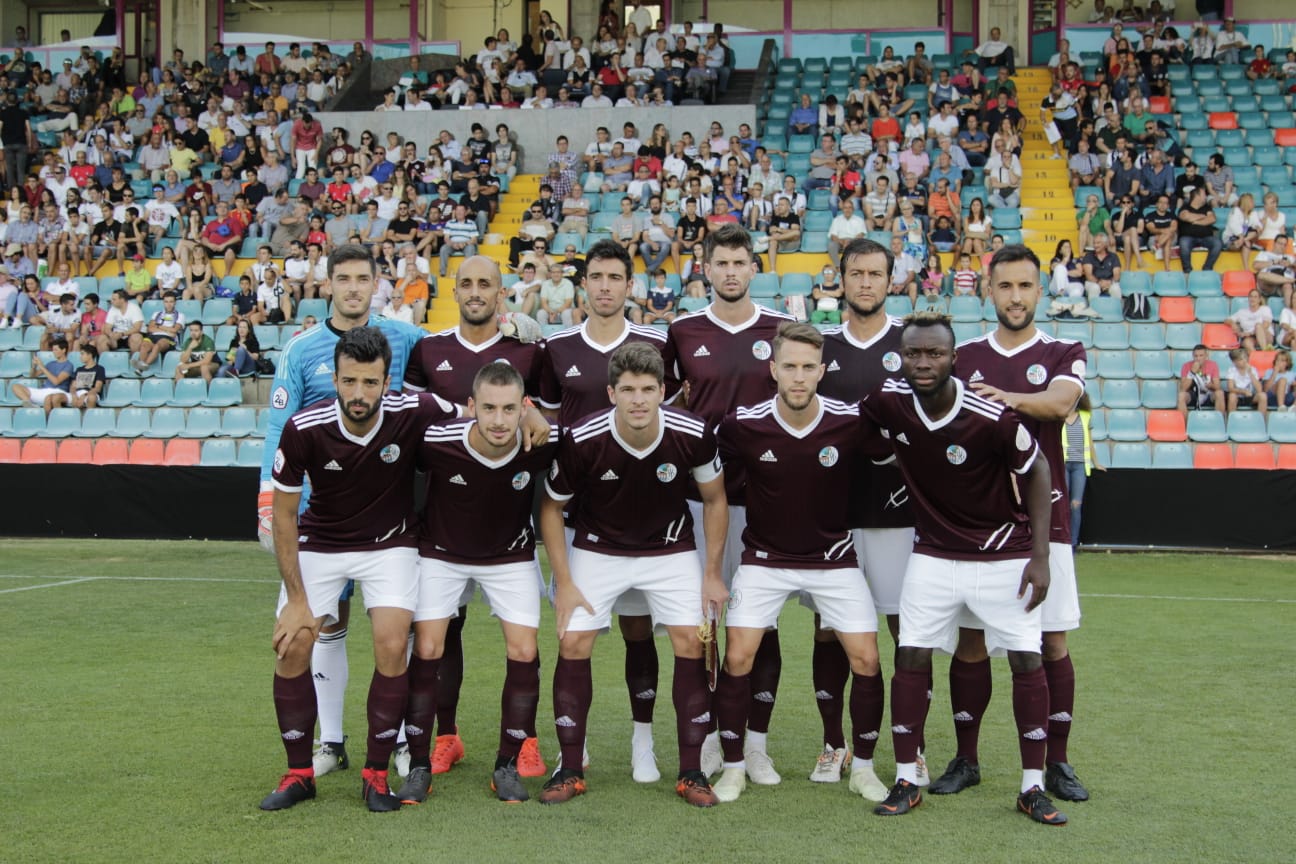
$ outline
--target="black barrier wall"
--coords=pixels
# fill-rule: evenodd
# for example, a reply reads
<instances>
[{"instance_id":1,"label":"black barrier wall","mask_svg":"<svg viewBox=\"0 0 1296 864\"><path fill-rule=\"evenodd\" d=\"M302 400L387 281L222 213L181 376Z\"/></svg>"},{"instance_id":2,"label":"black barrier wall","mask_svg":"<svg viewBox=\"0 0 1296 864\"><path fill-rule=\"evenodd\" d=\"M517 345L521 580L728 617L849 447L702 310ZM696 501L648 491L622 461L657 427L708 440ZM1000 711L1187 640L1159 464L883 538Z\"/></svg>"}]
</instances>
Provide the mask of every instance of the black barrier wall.
<instances>
[{"instance_id":1,"label":"black barrier wall","mask_svg":"<svg viewBox=\"0 0 1296 864\"><path fill-rule=\"evenodd\" d=\"M246 468L216 468L66 465L0 465L0 489L4 490L0 511L0 534L11 536L251 540L255 538L258 471ZM1093 473L1087 486L1081 538L1085 544L1123 546L1159 546L1296 551L1296 473L1282 471L1206 470L1114 470Z\"/></svg>"}]
</instances>

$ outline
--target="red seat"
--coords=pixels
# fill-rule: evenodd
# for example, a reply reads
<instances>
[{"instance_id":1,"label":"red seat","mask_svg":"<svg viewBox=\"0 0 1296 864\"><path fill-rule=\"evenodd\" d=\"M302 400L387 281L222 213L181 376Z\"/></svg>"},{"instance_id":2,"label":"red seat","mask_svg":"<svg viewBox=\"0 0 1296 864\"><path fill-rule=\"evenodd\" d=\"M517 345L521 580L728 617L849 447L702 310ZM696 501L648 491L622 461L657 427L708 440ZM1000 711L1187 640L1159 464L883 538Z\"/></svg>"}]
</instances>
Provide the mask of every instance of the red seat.
<instances>
[{"instance_id":1,"label":"red seat","mask_svg":"<svg viewBox=\"0 0 1296 864\"><path fill-rule=\"evenodd\" d=\"M1162 321L1169 323L1191 323L1196 321L1194 302L1193 297L1181 296L1159 297L1158 313Z\"/></svg>"},{"instance_id":2,"label":"red seat","mask_svg":"<svg viewBox=\"0 0 1296 864\"><path fill-rule=\"evenodd\" d=\"M105 438L94 442L92 464L99 465L127 464L129 462L128 441L124 439Z\"/></svg>"},{"instance_id":3,"label":"red seat","mask_svg":"<svg viewBox=\"0 0 1296 864\"><path fill-rule=\"evenodd\" d=\"M1277 352L1274 350L1263 351L1257 350L1251 352L1249 359L1252 366L1255 367L1259 375L1263 378L1264 374L1271 369Z\"/></svg>"},{"instance_id":4,"label":"red seat","mask_svg":"<svg viewBox=\"0 0 1296 864\"><path fill-rule=\"evenodd\" d=\"M19 463L21 455L21 440L12 439L0 439L0 463Z\"/></svg>"},{"instance_id":5,"label":"red seat","mask_svg":"<svg viewBox=\"0 0 1296 864\"><path fill-rule=\"evenodd\" d=\"M1275 144L1281 147L1288 146L1296 146L1296 128L1275 129Z\"/></svg>"},{"instance_id":6,"label":"red seat","mask_svg":"<svg viewBox=\"0 0 1296 864\"><path fill-rule=\"evenodd\" d=\"M1209 114L1208 124L1211 129L1222 130L1226 129L1230 130L1238 128L1238 122L1236 114L1232 112L1213 112Z\"/></svg>"},{"instance_id":7,"label":"red seat","mask_svg":"<svg viewBox=\"0 0 1296 864\"><path fill-rule=\"evenodd\" d=\"M1232 297L1246 297L1255 287L1255 275L1248 271L1226 271L1222 277L1222 288L1225 295Z\"/></svg>"},{"instance_id":8,"label":"red seat","mask_svg":"<svg viewBox=\"0 0 1296 864\"><path fill-rule=\"evenodd\" d=\"M1282 444L1278 446L1277 465L1278 468L1284 470L1296 470L1296 444Z\"/></svg>"},{"instance_id":9,"label":"red seat","mask_svg":"<svg viewBox=\"0 0 1296 864\"><path fill-rule=\"evenodd\" d=\"M1194 449L1194 467L1200 469L1230 469L1234 467L1233 455L1229 445L1221 443L1213 443L1209 444L1197 444Z\"/></svg>"},{"instance_id":10,"label":"red seat","mask_svg":"<svg viewBox=\"0 0 1296 864\"><path fill-rule=\"evenodd\" d=\"M1150 112L1154 114L1171 114L1171 105L1170 98L1166 96L1152 96L1149 101Z\"/></svg>"},{"instance_id":11,"label":"red seat","mask_svg":"<svg viewBox=\"0 0 1296 864\"><path fill-rule=\"evenodd\" d=\"M57 439L27 439L23 442L21 462L25 464L48 464L57 462Z\"/></svg>"},{"instance_id":12,"label":"red seat","mask_svg":"<svg viewBox=\"0 0 1296 864\"><path fill-rule=\"evenodd\" d=\"M131 441L129 453L129 464L136 465L163 465L164 443L161 439L147 439L141 438Z\"/></svg>"},{"instance_id":13,"label":"red seat","mask_svg":"<svg viewBox=\"0 0 1296 864\"><path fill-rule=\"evenodd\" d=\"M171 439L166 445L163 464L167 466L196 466L200 460L200 441L191 439Z\"/></svg>"},{"instance_id":14,"label":"red seat","mask_svg":"<svg viewBox=\"0 0 1296 864\"><path fill-rule=\"evenodd\" d=\"M1238 338L1231 325L1224 323L1203 324L1202 341L1211 350L1230 350L1239 346Z\"/></svg>"},{"instance_id":15,"label":"red seat","mask_svg":"<svg viewBox=\"0 0 1296 864\"><path fill-rule=\"evenodd\" d=\"M92 442L87 439L68 438L59 442L57 461L61 464L89 464L92 460Z\"/></svg>"},{"instance_id":16,"label":"red seat","mask_svg":"<svg viewBox=\"0 0 1296 864\"><path fill-rule=\"evenodd\" d=\"M1265 443L1244 443L1238 445L1234 467L1258 470L1274 470L1276 466L1272 445Z\"/></svg>"},{"instance_id":17,"label":"red seat","mask_svg":"<svg viewBox=\"0 0 1296 864\"><path fill-rule=\"evenodd\" d=\"M1186 424L1183 416L1179 411L1171 409L1152 409L1147 412L1147 432L1149 440L1163 442L1182 442L1186 440Z\"/></svg>"}]
</instances>

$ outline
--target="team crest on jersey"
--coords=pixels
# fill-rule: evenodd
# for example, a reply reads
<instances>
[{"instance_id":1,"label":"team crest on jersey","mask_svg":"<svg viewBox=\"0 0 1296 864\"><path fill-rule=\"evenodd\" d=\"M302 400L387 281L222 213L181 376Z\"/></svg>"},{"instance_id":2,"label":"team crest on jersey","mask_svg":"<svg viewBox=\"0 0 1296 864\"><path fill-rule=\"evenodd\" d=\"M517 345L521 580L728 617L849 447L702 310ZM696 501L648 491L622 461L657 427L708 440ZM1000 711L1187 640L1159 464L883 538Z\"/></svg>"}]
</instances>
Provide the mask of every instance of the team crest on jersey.
<instances>
[{"instance_id":1,"label":"team crest on jersey","mask_svg":"<svg viewBox=\"0 0 1296 864\"><path fill-rule=\"evenodd\" d=\"M527 471L520 471L512 478L511 485L514 490L520 491L526 488L530 481L532 475Z\"/></svg>"},{"instance_id":2,"label":"team crest on jersey","mask_svg":"<svg viewBox=\"0 0 1296 864\"><path fill-rule=\"evenodd\" d=\"M1041 385L1046 379L1047 373L1044 367L1039 364L1032 364L1027 370L1026 375L1028 382L1034 385Z\"/></svg>"},{"instance_id":3,"label":"team crest on jersey","mask_svg":"<svg viewBox=\"0 0 1296 864\"><path fill-rule=\"evenodd\" d=\"M901 365L901 358L897 352L892 351L886 353L882 359L882 364L887 371L894 372L899 370Z\"/></svg>"},{"instance_id":4,"label":"team crest on jersey","mask_svg":"<svg viewBox=\"0 0 1296 864\"><path fill-rule=\"evenodd\" d=\"M946 454L947 460L954 465L960 465L966 461L967 455L965 449L958 445L950 445L947 449Z\"/></svg>"},{"instance_id":5,"label":"team crest on jersey","mask_svg":"<svg viewBox=\"0 0 1296 864\"><path fill-rule=\"evenodd\" d=\"M752 344L752 352L754 357L759 360L768 360L772 353L770 343L764 340L758 340Z\"/></svg>"},{"instance_id":6,"label":"team crest on jersey","mask_svg":"<svg viewBox=\"0 0 1296 864\"><path fill-rule=\"evenodd\" d=\"M276 449L273 461L273 470L277 473L283 470L285 462L285 457L282 449Z\"/></svg>"},{"instance_id":7,"label":"team crest on jersey","mask_svg":"<svg viewBox=\"0 0 1296 864\"><path fill-rule=\"evenodd\" d=\"M281 386L274 389L271 399L271 403L274 408L279 409L283 409L287 407L288 401L288 394L285 387Z\"/></svg>"},{"instance_id":8,"label":"team crest on jersey","mask_svg":"<svg viewBox=\"0 0 1296 864\"><path fill-rule=\"evenodd\" d=\"M392 444L385 447L380 451L379 456L384 463L391 464L395 463L399 459L401 452L400 446Z\"/></svg>"},{"instance_id":9,"label":"team crest on jersey","mask_svg":"<svg viewBox=\"0 0 1296 864\"><path fill-rule=\"evenodd\" d=\"M839 453L836 447L832 446L822 448L818 455L818 461L824 467L833 467L839 460Z\"/></svg>"},{"instance_id":10,"label":"team crest on jersey","mask_svg":"<svg viewBox=\"0 0 1296 864\"><path fill-rule=\"evenodd\" d=\"M675 479L678 473L676 466L672 463L667 462L662 464L657 467L656 472L657 479L663 483L669 483Z\"/></svg>"}]
</instances>

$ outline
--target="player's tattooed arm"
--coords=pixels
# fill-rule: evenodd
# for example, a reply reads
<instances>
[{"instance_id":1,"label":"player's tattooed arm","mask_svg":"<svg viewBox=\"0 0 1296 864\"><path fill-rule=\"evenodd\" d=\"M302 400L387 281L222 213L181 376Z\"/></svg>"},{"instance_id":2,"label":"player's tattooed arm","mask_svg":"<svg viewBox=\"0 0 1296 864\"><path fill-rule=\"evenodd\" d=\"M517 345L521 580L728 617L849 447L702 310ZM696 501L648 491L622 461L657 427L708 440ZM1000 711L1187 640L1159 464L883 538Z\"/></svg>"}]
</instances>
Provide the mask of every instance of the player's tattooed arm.
<instances>
[{"instance_id":1,"label":"player's tattooed arm","mask_svg":"<svg viewBox=\"0 0 1296 864\"><path fill-rule=\"evenodd\" d=\"M1049 563L1049 543L1052 488L1048 461L1042 452L1038 451L1026 474L1026 504L1032 532L1033 544L1031 558L1023 571L1017 599L1025 598L1028 586L1031 594L1025 610L1031 611L1042 603L1047 594L1050 582Z\"/></svg>"},{"instance_id":2,"label":"player's tattooed arm","mask_svg":"<svg viewBox=\"0 0 1296 864\"><path fill-rule=\"evenodd\" d=\"M273 498L274 518L273 525L276 558L288 601L276 622L271 643L279 659L285 658L295 639L306 638L313 642L317 637L321 622L310 609L302 581L298 558L297 515L302 493L275 489Z\"/></svg>"},{"instance_id":3,"label":"player's tattooed arm","mask_svg":"<svg viewBox=\"0 0 1296 864\"><path fill-rule=\"evenodd\" d=\"M1083 392L1074 381L1063 379L1054 379L1046 390L1038 393L1020 393L1002 390L983 383L972 384L971 388L980 396L1006 405L1021 414L1043 422L1061 421L1065 419L1077 403Z\"/></svg>"}]
</instances>

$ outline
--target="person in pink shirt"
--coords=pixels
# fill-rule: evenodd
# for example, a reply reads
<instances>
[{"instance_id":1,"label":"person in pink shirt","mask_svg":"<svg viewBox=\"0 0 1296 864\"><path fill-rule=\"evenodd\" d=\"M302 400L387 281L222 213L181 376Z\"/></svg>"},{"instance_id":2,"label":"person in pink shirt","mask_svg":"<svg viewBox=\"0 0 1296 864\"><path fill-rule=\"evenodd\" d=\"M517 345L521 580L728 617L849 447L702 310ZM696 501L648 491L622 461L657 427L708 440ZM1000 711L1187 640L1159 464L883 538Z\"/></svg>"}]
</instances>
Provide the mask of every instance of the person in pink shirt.
<instances>
[{"instance_id":1,"label":"person in pink shirt","mask_svg":"<svg viewBox=\"0 0 1296 864\"><path fill-rule=\"evenodd\" d=\"M293 162L296 168L296 179L304 179L308 168L318 168L318 153L324 134L322 124L308 112L303 112L300 118L294 122L291 131Z\"/></svg>"}]
</instances>

